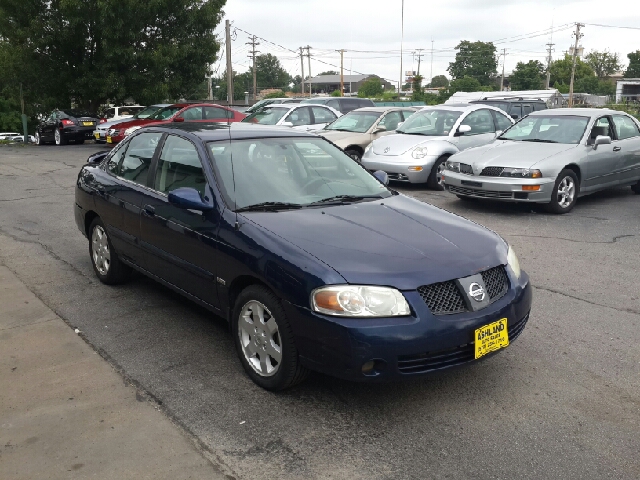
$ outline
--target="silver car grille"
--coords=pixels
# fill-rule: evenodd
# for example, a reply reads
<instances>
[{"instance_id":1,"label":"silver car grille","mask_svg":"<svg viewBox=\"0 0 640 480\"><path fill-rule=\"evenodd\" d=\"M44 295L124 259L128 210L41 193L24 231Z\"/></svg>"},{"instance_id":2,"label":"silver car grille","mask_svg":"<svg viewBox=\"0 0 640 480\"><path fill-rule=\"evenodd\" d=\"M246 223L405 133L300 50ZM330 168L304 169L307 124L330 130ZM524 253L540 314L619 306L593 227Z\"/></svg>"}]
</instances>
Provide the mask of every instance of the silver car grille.
<instances>
[{"instance_id":1,"label":"silver car grille","mask_svg":"<svg viewBox=\"0 0 640 480\"><path fill-rule=\"evenodd\" d=\"M460 187L452 185L447 185L447 187L451 193L462 195L479 197L486 198L493 198L508 199L513 198L512 192L504 191L499 191L483 190Z\"/></svg>"},{"instance_id":2,"label":"silver car grille","mask_svg":"<svg viewBox=\"0 0 640 480\"><path fill-rule=\"evenodd\" d=\"M503 172L505 167L495 167L491 166L493 167L485 167L480 174L480 176L484 176L499 177Z\"/></svg>"}]
</instances>

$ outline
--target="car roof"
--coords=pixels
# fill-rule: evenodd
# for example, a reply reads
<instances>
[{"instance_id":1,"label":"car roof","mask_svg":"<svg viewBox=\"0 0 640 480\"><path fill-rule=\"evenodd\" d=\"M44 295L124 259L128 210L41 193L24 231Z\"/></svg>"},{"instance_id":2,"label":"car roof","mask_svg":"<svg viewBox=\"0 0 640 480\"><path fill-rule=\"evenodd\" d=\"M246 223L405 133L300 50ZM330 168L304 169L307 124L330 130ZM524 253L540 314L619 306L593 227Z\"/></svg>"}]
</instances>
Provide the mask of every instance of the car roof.
<instances>
[{"instance_id":1,"label":"car roof","mask_svg":"<svg viewBox=\"0 0 640 480\"><path fill-rule=\"evenodd\" d=\"M491 97L482 99L469 101L470 104L484 103L489 102L497 103L504 102L510 103L517 102L522 102L529 103L533 102L546 103L545 101L539 98L515 97Z\"/></svg>"},{"instance_id":2,"label":"car roof","mask_svg":"<svg viewBox=\"0 0 640 480\"><path fill-rule=\"evenodd\" d=\"M598 116L617 113L624 114L624 112L622 112L610 109L596 108L558 108L556 109L549 109L536 111L529 114L529 116L536 115L534 116L543 115L568 115L589 117Z\"/></svg>"},{"instance_id":3,"label":"car roof","mask_svg":"<svg viewBox=\"0 0 640 480\"><path fill-rule=\"evenodd\" d=\"M382 113L390 111L403 110L412 109L415 111L422 107L409 106L403 107L391 106L383 107L363 107L353 110L347 113L356 112L371 112Z\"/></svg>"},{"instance_id":4,"label":"car roof","mask_svg":"<svg viewBox=\"0 0 640 480\"><path fill-rule=\"evenodd\" d=\"M182 122L177 124L173 123L155 125L141 128L145 131L154 130L168 133L175 132L185 132L194 135L204 141L238 140L243 139L260 138L297 137L320 138L316 135L302 131L292 129L288 127L262 125L238 122L227 124L223 123L213 124L207 124Z\"/></svg>"}]
</instances>

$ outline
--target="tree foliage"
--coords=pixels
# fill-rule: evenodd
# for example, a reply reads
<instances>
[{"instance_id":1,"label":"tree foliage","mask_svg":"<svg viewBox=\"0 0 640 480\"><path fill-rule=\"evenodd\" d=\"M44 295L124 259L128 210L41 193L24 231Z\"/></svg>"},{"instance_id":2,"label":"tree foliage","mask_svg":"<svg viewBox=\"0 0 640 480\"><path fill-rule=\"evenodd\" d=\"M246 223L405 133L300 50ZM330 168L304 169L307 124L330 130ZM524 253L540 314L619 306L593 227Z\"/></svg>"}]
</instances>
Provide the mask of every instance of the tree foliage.
<instances>
[{"instance_id":1,"label":"tree foliage","mask_svg":"<svg viewBox=\"0 0 640 480\"><path fill-rule=\"evenodd\" d=\"M590 66L595 73L596 76L601 80L617 72L622 68L619 57L617 53L610 53L607 49L601 52L594 50L585 56L586 64Z\"/></svg>"},{"instance_id":2,"label":"tree foliage","mask_svg":"<svg viewBox=\"0 0 640 480\"><path fill-rule=\"evenodd\" d=\"M95 111L107 99L118 103L131 96L140 103L149 103L183 96L197 87L205 76L207 65L214 62L220 47L212 31L220 21L224 0L101 0L1 0L0 5L0 37L6 41L2 49L9 55L0 55L0 84L13 86L14 94L19 81L23 82L26 99L45 108L68 106L73 100L79 107Z\"/></svg>"},{"instance_id":3,"label":"tree foliage","mask_svg":"<svg viewBox=\"0 0 640 480\"><path fill-rule=\"evenodd\" d=\"M518 62L513 72L509 78L510 85L512 90L536 90L542 88L544 72L544 67L542 63L536 60L531 60L526 63L522 62Z\"/></svg>"},{"instance_id":4,"label":"tree foliage","mask_svg":"<svg viewBox=\"0 0 640 480\"><path fill-rule=\"evenodd\" d=\"M269 54L258 55L256 58L256 68L257 84L258 88L287 88L292 81L292 78L286 70L281 65L279 60L276 56ZM250 71L248 75L253 75Z\"/></svg>"},{"instance_id":5,"label":"tree foliage","mask_svg":"<svg viewBox=\"0 0 640 480\"><path fill-rule=\"evenodd\" d=\"M450 94L460 91L461 92L469 92L482 91L483 87L477 79L473 77L468 76L460 78L457 78L451 81L448 89Z\"/></svg>"},{"instance_id":6,"label":"tree foliage","mask_svg":"<svg viewBox=\"0 0 640 480\"><path fill-rule=\"evenodd\" d=\"M384 90L381 83L380 79L374 77L362 83L358 90L358 97L363 98L373 98L378 97L383 95Z\"/></svg>"},{"instance_id":7,"label":"tree foliage","mask_svg":"<svg viewBox=\"0 0 640 480\"><path fill-rule=\"evenodd\" d=\"M640 50L629 53L627 56L629 60L628 66L625 72L625 78L640 78Z\"/></svg>"},{"instance_id":8,"label":"tree foliage","mask_svg":"<svg viewBox=\"0 0 640 480\"><path fill-rule=\"evenodd\" d=\"M557 88L555 84L562 84L569 85L571 77L572 65L573 60L571 56L565 54L565 57L552 62L550 66L550 86ZM574 82L587 77L595 77L595 73L591 67L577 57Z\"/></svg>"},{"instance_id":9,"label":"tree foliage","mask_svg":"<svg viewBox=\"0 0 640 480\"><path fill-rule=\"evenodd\" d=\"M429 85L429 87L435 88L442 87L448 87L449 85L449 81L446 76L442 75L438 75L434 77L433 77Z\"/></svg>"},{"instance_id":10,"label":"tree foliage","mask_svg":"<svg viewBox=\"0 0 640 480\"><path fill-rule=\"evenodd\" d=\"M496 48L492 42L477 42L461 41L455 48L457 51L455 61L449 64L448 71L454 79L461 79L465 77L470 77L476 79L482 86L488 86L492 82L492 78L497 72L497 67Z\"/></svg>"}]
</instances>

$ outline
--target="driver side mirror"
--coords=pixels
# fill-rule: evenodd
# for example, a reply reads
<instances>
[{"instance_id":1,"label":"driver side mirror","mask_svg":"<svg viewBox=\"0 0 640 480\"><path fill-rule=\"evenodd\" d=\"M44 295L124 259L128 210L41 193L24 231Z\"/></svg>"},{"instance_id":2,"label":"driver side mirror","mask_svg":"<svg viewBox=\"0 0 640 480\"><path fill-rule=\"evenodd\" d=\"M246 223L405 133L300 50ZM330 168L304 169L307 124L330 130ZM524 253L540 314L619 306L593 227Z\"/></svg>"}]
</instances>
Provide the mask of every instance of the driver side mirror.
<instances>
[{"instance_id":1,"label":"driver side mirror","mask_svg":"<svg viewBox=\"0 0 640 480\"><path fill-rule=\"evenodd\" d=\"M383 185L387 186L389 183L389 178L387 173L381 170L380 170L373 172L373 176L380 181Z\"/></svg>"},{"instance_id":2,"label":"driver side mirror","mask_svg":"<svg viewBox=\"0 0 640 480\"><path fill-rule=\"evenodd\" d=\"M182 117L177 117L173 119L173 122L183 122L186 120Z\"/></svg>"},{"instance_id":3,"label":"driver side mirror","mask_svg":"<svg viewBox=\"0 0 640 480\"><path fill-rule=\"evenodd\" d=\"M373 134L381 133L382 132L386 132L387 130L388 129L384 126L380 125L374 129Z\"/></svg>"},{"instance_id":4,"label":"driver side mirror","mask_svg":"<svg viewBox=\"0 0 640 480\"><path fill-rule=\"evenodd\" d=\"M609 136L598 135L595 139L593 146L593 149L596 150L598 145L602 145L611 144L611 137Z\"/></svg>"},{"instance_id":5,"label":"driver side mirror","mask_svg":"<svg viewBox=\"0 0 640 480\"><path fill-rule=\"evenodd\" d=\"M92 164L97 164L101 163L104 158L108 155L109 151L105 151L103 152L98 152L88 157L87 162L87 163Z\"/></svg>"},{"instance_id":6,"label":"driver side mirror","mask_svg":"<svg viewBox=\"0 0 640 480\"><path fill-rule=\"evenodd\" d=\"M462 136L466 133L467 133L471 131L471 126L467 125L460 125L457 130L454 136Z\"/></svg>"},{"instance_id":7,"label":"driver side mirror","mask_svg":"<svg viewBox=\"0 0 640 480\"><path fill-rule=\"evenodd\" d=\"M285 121L280 124L281 126L292 127L294 126L292 122L286 121Z\"/></svg>"},{"instance_id":8,"label":"driver side mirror","mask_svg":"<svg viewBox=\"0 0 640 480\"><path fill-rule=\"evenodd\" d=\"M169 203L179 208L198 210L203 212L208 211L214 208L210 205L202 200L200 194L196 189L189 187L181 187L168 193L168 199Z\"/></svg>"}]
</instances>

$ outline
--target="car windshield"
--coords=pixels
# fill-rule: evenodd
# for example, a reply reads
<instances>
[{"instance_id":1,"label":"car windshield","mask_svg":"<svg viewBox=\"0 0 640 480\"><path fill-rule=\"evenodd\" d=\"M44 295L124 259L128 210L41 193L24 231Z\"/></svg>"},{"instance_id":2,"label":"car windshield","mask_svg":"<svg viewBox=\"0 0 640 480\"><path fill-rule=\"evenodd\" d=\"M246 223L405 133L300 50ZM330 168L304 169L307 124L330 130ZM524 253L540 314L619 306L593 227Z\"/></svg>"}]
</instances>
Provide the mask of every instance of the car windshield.
<instances>
[{"instance_id":1,"label":"car windshield","mask_svg":"<svg viewBox=\"0 0 640 480\"><path fill-rule=\"evenodd\" d=\"M339 149L324 139L311 137L293 137L289 138L266 138L219 142L212 142L208 144L221 191L228 205L235 210L295 208L350 202L365 201L372 199L389 197L393 193L357 163Z\"/></svg>"},{"instance_id":2,"label":"car windshield","mask_svg":"<svg viewBox=\"0 0 640 480\"><path fill-rule=\"evenodd\" d=\"M455 123L462 113L460 111L440 109L430 109L417 112L408 118L402 126L396 130L398 133L429 136L445 136L449 134Z\"/></svg>"},{"instance_id":3,"label":"car windshield","mask_svg":"<svg viewBox=\"0 0 640 480\"><path fill-rule=\"evenodd\" d=\"M273 99L263 99L254 104L254 105L250 107L245 111L250 112L254 112L270 104L274 103Z\"/></svg>"},{"instance_id":4,"label":"car windshield","mask_svg":"<svg viewBox=\"0 0 640 480\"><path fill-rule=\"evenodd\" d=\"M96 116L86 111L74 110L63 110L61 111L63 115L63 116L72 117L72 118L85 117L92 117Z\"/></svg>"},{"instance_id":5,"label":"car windshield","mask_svg":"<svg viewBox=\"0 0 640 480\"><path fill-rule=\"evenodd\" d=\"M589 121L589 117L566 115L533 115L525 118L508 129L498 138L503 140L524 141L547 143L578 144L583 136Z\"/></svg>"},{"instance_id":6,"label":"car windshield","mask_svg":"<svg viewBox=\"0 0 640 480\"><path fill-rule=\"evenodd\" d=\"M173 116L176 112L180 111L184 107L180 106L168 106L170 107L165 107L161 109L154 114L147 117L147 119L156 120L164 120L169 118Z\"/></svg>"},{"instance_id":7,"label":"car windshield","mask_svg":"<svg viewBox=\"0 0 640 480\"><path fill-rule=\"evenodd\" d=\"M276 125L279 120L289 111L289 108L273 107L264 107L253 113L242 120L242 122L255 123L266 125Z\"/></svg>"},{"instance_id":8,"label":"car windshield","mask_svg":"<svg viewBox=\"0 0 640 480\"><path fill-rule=\"evenodd\" d=\"M145 119L150 117L154 114L158 112L163 107L151 106L150 106L145 108L136 114L135 113L134 118L139 119Z\"/></svg>"},{"instance_id":9,"label":"car windshield","mask_svg":"<svg viewBox=\"0 0 640 480\"><path fill-rule=\"evenodd\" d=\"M326 126L324 130L334 130L351 132L362 133L366 132L382 114L377 112L356 112L352 111L341 117L332 123Z\"/></svg>"}]
</instances>

